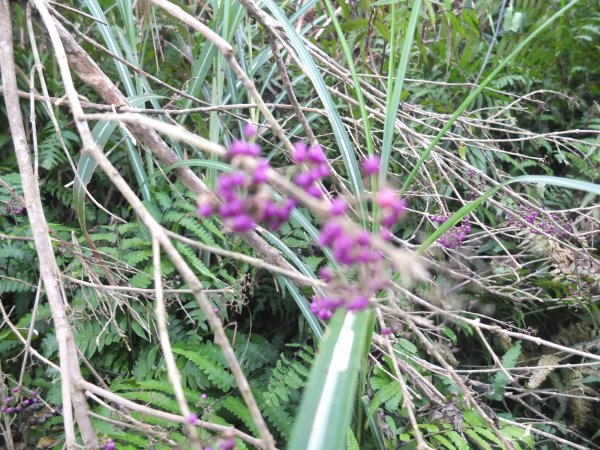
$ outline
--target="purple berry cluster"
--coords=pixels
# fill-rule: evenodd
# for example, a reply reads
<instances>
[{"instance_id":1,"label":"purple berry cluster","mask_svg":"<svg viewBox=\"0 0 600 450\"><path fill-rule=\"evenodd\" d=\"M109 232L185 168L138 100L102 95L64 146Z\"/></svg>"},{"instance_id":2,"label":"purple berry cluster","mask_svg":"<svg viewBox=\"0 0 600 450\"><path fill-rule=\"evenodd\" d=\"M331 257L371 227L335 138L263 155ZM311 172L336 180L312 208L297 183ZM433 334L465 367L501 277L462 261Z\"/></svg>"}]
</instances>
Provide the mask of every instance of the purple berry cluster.
<instances>
[{"instance_id":1,"label":"purple berry cluster","mask_svg":"<svg viewBox=\"0 0 600 450\"><path fill-rule=\"evenodd\" d=\"M20 215L25 209L19 201L15 200L6 203L2 215Z\"/></svg>"},{"instance_id":2,"label":"purple berry cluster","mask_svg":"<svg viewBox=\"0 0 600 450\"><path fill-rule=\"evenodd\" d=\"M115 443L112 438L109 438L106 442L100 446L100 450L114 450L117 448Z\"/></svg>"},{"instance_id":3,"label":"purple berry cluster","mask_svg":"<svg viewBox=\"0 0 600 450\"><path fill-rule=\"evenodd\" d=\"M556 214L537 211L530 207L524 206L520 206L518 214L526 223L537 226L539 228L547 234L563 239L567 239L572 228L572 224L562 221ZM540 234L537 230L530 228L524 223L511 216L507 217L507 219L509 224L520 229L528 228L532 234ZM555 225L556 222L559 226Z\"/></svg>"},{"instance_id":4,"label":"purple berry cluster","mask_svg":"<svg viewBox=\"0 0 600 450\"><path fill-rule=\"evenodd\" d=\"M31 406L40 402L39 395L37 391L33 392L30 397L20 399L20 389L17 387L13 387L11 391L12 395L5 398L5 403L0 408L0 413L11 415L16 415L27 410L27 408Z\"/></svg>"},{"instance_id":5,"label":"purple berry cluster","mask_svg":"<svg viewBox=\"0 0 600 450\"><path fill-rule=\"evenodd\" d=\"M295 144L291 159L297 164L303 164L308 167L308 170L303 170L296 174L294 178L295 183L313 197L320 198L324 195L323 191L319 185L319 182L329 175L330 171L328 161L322 147L317 146L308 147L303 141Z\"/></svg>"},{"instance_id":6,"label":"purple berry cluster","mask_svg":"<svg viewBox=\"0 0 600 450\"><path fill-rule=\"evenodd\" d=\"M463 245L463 244L471 230L468 219L464 218L460 226L455 226L450 229L439 238L438 241L442 246L448 249L455 249ZM450 216L449 214L440 216L436 215L430 217L432 221L439 224L443 224Z\"/></svg>"},{"instance_id":7,"label":"purple berry cluster","mask_svg":"<svg viewBox=\"0 0 600 450\"><path fill-rule=\"evenodd\" d=\"M368 307L370 298L386 285L387 279L382 254L373 247L373 235L349 226L346 218L349 208L343 197L336 197L330 202L328 214L319 236L319 244L330 249L336 262L348 269L347 274L356 281L351 284L345 279L336 279L327 268L322 269L321 276L327 285L324 294L314 297L311 306L314 313L323 320L329 319L337 308L343 307L350 311L359 311ZM248 124L244 128L244 139L233 142L227 157L233 167L240 167L243 161L245 171L239 170L218 176L216 187L216 195L223 202L219 204L206 197L199 197L197 212L200 217L219 216L225 225L236 233L252 230L258 222L275 231L288 221L292 210L297 206L297 199L291 198L275 203L264 187L270 166L268 161L260 157L261 147L255 142L256 128ZM322 148L317 145L308 147L304 142L297 142L290 157L297 166L293 179L295 184L313 197L320 199L326 196L321 184L330 174L329 162ZM406 201L398 197L396 191L383 187L372 200L378 212L382 228L380 236L388 241L392 236L392 229L406 212ZM370 156L362 161L363 176L373 176L381 169L379 156ZM195 423L197 418L190 415L187 423Z\"/></svg>"},{"instance_id":8,"label":"purple berry cluster","mask_svg":"<svg viewBox=\"0 0 600 450\"><path fill-rule=\"evenodd\" d=\"M288 221L292 210L297 204L295 199L288 199L278 203L273 200L264 188L270 166L267 160L260 158L261 147L252 140L256 134L255 128L248 124L244 128L246 139L233 142L228 156L233 165L236 165L236 158L247 157L254 159L254 170L251 176L246 175L243 171L237 170L231 173L223 174L218 177L216 187L217 196L224 201L219 206L211 200L203 197L198 198L197 214L205 218L217 214L221 217L225 226L229 227L235 234L253 230L258 222L263 222L270 230L277 230L280 226Z\"/></svg>"},{"instance_id":9,"label":"purple berry cluster","mask_svg":"<svg viewBox=\"0 0 600 450\"><path fill-rule=\"evenodd\" d=\"M366 309L369 305L369 299L386 286L388 278L385 272L382 253L373 248L373 238L371 234L363 230L357 232L346 229L340 216L344 215L347 210L347 205L344 200L338 197L331 203L330 217L322 227L319 237L319 241L322 246L328 247L337 263L348 268L350 273L356 273L357 279L355 283L349 284L344 280L334 277L331 271L326 267L320 269L320 276L327 285L324 295L314 296L311 305L311 309L316 316L323 320L329 319L338 308L343 307L349 311L358 311ZM406 211L406 202L398 197L392 189L383 188L377 195L374 200L381 212L382 236L387 239L391 234L391 229L400 219ZM380 161L374 157L363 162L363 175L378 173Z\"/></svg>"}]
</instances>

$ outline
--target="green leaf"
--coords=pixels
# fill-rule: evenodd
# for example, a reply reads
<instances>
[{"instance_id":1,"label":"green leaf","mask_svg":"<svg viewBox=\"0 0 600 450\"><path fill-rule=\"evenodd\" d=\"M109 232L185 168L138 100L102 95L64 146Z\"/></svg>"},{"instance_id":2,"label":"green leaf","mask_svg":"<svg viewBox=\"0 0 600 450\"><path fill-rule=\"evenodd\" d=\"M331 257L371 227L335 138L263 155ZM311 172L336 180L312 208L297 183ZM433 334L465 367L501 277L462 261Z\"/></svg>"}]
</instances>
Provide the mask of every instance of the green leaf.
<instances>
[{"instance_id":1,"label":"green leaf","mask_svg":"<svg viewBox=\"0 0 600 450\"><path fill-rule=\"evenodd\" d=\"M373 312L347 313L339 309L330 322L324 339L321 343L318 355L313 365L308 385L304 392L302 401L288 445L289 449L316 449L341 450L345 448L346 432L348 428L354 403L359 366L364 354L370 316Z\"/></svg>"},{"instance_id":2,"label":"green leaf","mask_svg":"<svg viewBox=\"0 0 600 450\"><path fill-rule=\"evenodd\" d=\"M225 392L232 388L235 384L234 378L232 374L220 364L215 363L223 358L218 349L209 345L203 344L194 351L173 347L173 353L181 355L193 362L201 371L205 373L213 384L220 389Z\"/></svg>"},{"instance_id":3,"label":"green leaf","mask_svg":"<svg viewBox=\"0 0 600 450\"><path fill-rule=\"evenodd\" d=\"M394 134L397 115L401 100L401 96L407 69L414 36L421 7L421 0L415 0L412 4L412 9L402 48L400 60L397 67L394 81L394 74L392 66L389 68L388 81L388 93L386 101L386 115L384 124L380 171L380 183L384 185L389 168L389 162L392 149L392 143ZM392 38L390 54L394 55L394 40ZM390 67L393 63L393 58L390 58Z\"/></svg>"},{"instance_id":4,"label":"green leaf","mask_svg":"<svg viewBox=\"0 0 600 450\"><path fill-rule=\"evenodd\" d=\"M416 177L421 167L431 152L440 141L445 134L462 114L466 110L489 83L503 70L505 66L517 56L530 42L555 21L576 5L581 0L572 0L549 18L542 23L539 27L522 40L512 52L498 64L494 70L476 87L458 107L447 122L432 140L419 159L404 182L400 193L404 194Z\"/></svg>"},{"instance_id":5,"label":"green leaf","mask_svg":"<svg viewBox=\"0 0 600 450\"><path fill-rule=\"evenodd\" d=\"M347 450L360 450L360 447L358 442L352 431L349 428L348 432L347 441Z\"/></svg>"},{"instance_id":6,"label":"green leaf","mask_svg":"<svg viewBox=\"0 0 600 450\"><path fill-rule=\"evenodd\" d=\"M448 437L453 443L458 450L466 450L470 449L464 438L455 431L450 431L446 433L445 432L444 436Z\"/></svg>"},{"instance_id":7,"label":"green leaf","mask_svg":"<svg viewBox=\"0 0 600 450\"><path fill-rule=\"evenodd\" d=\"M464 431L465 434L471 438L476 445L484 450L493 450L489 443L482 438L478 433L473 430L475 429L469 429Z\"/></svg>"},{"instance_id":8,"label":"green leaf","mask_svg":"<svg viewBox=\"0 0 600 450\"><path fill-rule=\"evenodd\" d=\"M509 381L508 376L501 370L500 372L496 373L492 380L493 391L491 394L491 398L498 401L502 400L504 394L505 388ZM510 348L505 354L502 359L502 366L509 369L515 367L516 364L521 353L521 342L518 341L515 345Z\"/></svg>"}]
</instances>

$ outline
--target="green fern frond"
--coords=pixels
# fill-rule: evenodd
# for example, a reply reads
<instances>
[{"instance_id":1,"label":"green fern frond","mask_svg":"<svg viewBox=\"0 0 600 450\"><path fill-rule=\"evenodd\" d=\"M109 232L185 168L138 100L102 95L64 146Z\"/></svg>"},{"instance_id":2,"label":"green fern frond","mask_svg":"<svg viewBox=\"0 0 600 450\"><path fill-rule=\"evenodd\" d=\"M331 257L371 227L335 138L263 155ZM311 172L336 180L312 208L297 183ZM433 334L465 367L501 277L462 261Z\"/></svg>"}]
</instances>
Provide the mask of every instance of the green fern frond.
<instances>
[{"instance_id":1,"label":"green fern frond","mask_svg":"<svg viewBox=\"0 0 600 450\"><path fill-rule=\"evenodd\" d=\"M173 347L173 353L180 355L194 363L202 372L206 374L213 385L225 392L232 388L235 384L233 376L225 367L225 363L224 358L218 348L211 344L204 343L194 347L194 351L184 349L184 348Z\"/></svg>"}]
</instances>

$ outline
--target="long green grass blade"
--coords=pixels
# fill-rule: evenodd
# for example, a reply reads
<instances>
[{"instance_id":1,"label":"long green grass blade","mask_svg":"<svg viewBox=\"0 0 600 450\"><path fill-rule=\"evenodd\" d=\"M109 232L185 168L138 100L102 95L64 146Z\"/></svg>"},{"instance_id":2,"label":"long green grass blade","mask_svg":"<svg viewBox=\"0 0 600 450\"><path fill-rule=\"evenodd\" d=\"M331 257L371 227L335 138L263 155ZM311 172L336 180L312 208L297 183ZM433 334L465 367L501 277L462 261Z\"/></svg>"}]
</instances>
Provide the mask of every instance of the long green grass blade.
<instances>
[{"instance_id":1,"label":"long green grass blade","mask_svg":"<svg viewBox=\"0 0 600 450\"><path fill-rule=\"evenodd\" d=\"M356 98L358 102L365 133L365 138L367 146L367 153L372 156L374 152L373 142L371 132L370 120L367 113L366 106L359 79L353 60L353 58L344 33L338 20L330 0L324 0L327 12L333 24L345 58L352 76L355 90Z\"/></svg>"},{"instance_id":2,"label":"long green grass blade","mask_svg":"<svg viewBox=\"0 0 600 450\"><path fill-rule=\"evenodd\" d=\"M363 184L355 153L348 135L335 104L319 71L309 51L304 44L301 36L290 22L279 6L272 0L264 0L264 3L284 29L294 48L307 71L307 75L313 84L318 95L322 102L324 107L327 112L330 123L346 169L352 192L358 197L362 197L363 191ZM361 204L361 217L364 226L366 223L366 212Z\"/></svg>"},{"instance_id":3,"label":"long green grass blade","mask_svg":"<svg viewBox=\"0 0 600 450\"><path fill-rule=\"evenodd\" d=\"M119 57L123 58L122 50L118 39L110 25L104 25L110 23L106 17L102 8L96 0L82 0L89 10L91 15L96 18L101 20L103 23L97 21L95 22L103 38L108 49ZM121 81L124 85L127 96L132 96L136 95L135 88L128 67L119 61L115 60L114 62L120 77Z\"/></svg>"},{"instance_id":4,"label":"long green grass blade","mask_svg":"<svg viewBox=\"0 0 600 450\"><path fill-rule=\"evenodd\" d=\"M143 201L151 202L150 185L149 179L137 149L127 134L123 130L123 134L125 141L127 154L142 195Z\"/></svg>"},{"instance_id":5,"label":"long green grass blade","mask_svg":"<svg viewBox=\"0 0 600 450\"><path fill-rule=\"evenodd\" d=\"M502 188L508 185L516 183L534 183L546 185L550 185L589 192L593 194L600 195L600 184L583 181L551 176L529 175L525 175L510 179L496 186L475 200L466 204L462 207L441 225L421 244L417 251L418 254L422 254L438 239L449 229L459 222Z\"/></svg>"},{"instance_id":6,"label":"long green grass blade","mask_svg":"<svg viewBox=\"0 0 600 450\"><path fill-rule=\"evenodd\" d=\"M364 311L357 314L338 310L330 322L311 371L288 446L289 450L345 450L347 433L355 403L354 399L360 364L364 355L367 339L370 311Z\"/></svg>"},{"instance_id":7,"label":"long green grass blade","mask_svg":"<svg viewBox=\"0 0 600 450\"><path fill-rule=\"evenodd\" d=\"M420 168L434 147L439 143L441 139L454 123L461 115L473 102L476 98L491 81L496 77L507 64L511 61L536 37L558 19L577 4L581 0L572 0L540 25L540 26L519 43L519 44L507 57L500 62L497 66L467 97L459 106L447 122L433 139L414 166L404 183L400 192L401 195L405 193L417 175Z\"/></svg>"},{"instance_id":8,"label":"long green grass blade","mask_svg":"<svg viewBox=\"0 0 600 450\"><path fill-rule=\"evenodd\" d=\"M276 276L280 283L284 285L290 292L308 324L317 340L322 340L323 336L323 331L319 321L311 311L309 302L299 290L293 282L291 282L286 278L282 276Z\"/></svg>"},{"instance_id":9,"label":"long green grass blade","mask_svg":"<svg viewBox=\"0 0 600 450\"><path fill-rule=\"evenodd\" d=\"M393 67L390 67L388 75L388 92L392 94L387 96L386 107L386 114L381 152L380 183L384 184L386 180L388 171L397 114L401 100L401 96L407 69L418 17L421 9L421 0L415 0L412 9L402 48L400 60L394 78ZM395 50L394 35L394 5L392 8L392 38L390 42L390 62L393 62Z\"/></svg>"}]
</instances>

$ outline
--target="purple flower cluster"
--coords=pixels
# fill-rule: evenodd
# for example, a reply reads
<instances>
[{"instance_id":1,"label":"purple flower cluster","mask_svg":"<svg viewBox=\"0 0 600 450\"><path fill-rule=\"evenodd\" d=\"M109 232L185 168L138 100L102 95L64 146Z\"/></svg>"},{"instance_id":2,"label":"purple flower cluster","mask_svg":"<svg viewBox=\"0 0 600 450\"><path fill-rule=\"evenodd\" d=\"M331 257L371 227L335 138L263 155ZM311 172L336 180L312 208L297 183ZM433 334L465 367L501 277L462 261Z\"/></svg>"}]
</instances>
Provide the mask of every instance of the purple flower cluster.
<instances>
[{"instance_id":1,"label":"purple flower cluster","mask_svg":"<svg viewBox=\"0 0 600 450\"><path fill-rule=\"evenodd\" d=\"M569 236L569 231L573 230L571 224L563 221L556 214L537 211L530 207L524 206L520 206L519 216L527 223L536 226L546 233L550 235L565 239ZM520 229L528 228L532 234L539 234L537 230L530 228L524 223L511 216L507 218L509 224Z\"/></svg>"},{"instance_id":2,"label":"purple flower cluster","mask_svg":"<svg viewBox=\"0 0 600 450\"><path fill-rule=\"evenodd\" d=\"M109 438L106 443L101 445L100 448L102 450L114 450L116 449L116 445L113 439Z\"/></svg>"},{"instance_id":3,"label":"purple flower cluster","mask_svg":"<svg viewBox=\"0 0 600 450\"><path fill-rule=\"evenodd\" d=\"M349 311L360 311L366 309L369 305L369 297L374 294L377 290L369 289L369 285L362 285L361 283L349 284L340 279L336 279L328 268L325 267L320 270L320 275L327 285L324 295L317 295L313 297L310 307L312 312L321 320L328 320L338 308L343 307Z\"/></svg>"},{"instance_id":4,"label":"purple flower cluster","mask_svg":"<svg viewBox=\"0 0 600 450\"><path fill-rule=\"evenodd\" d=\"M460 226L455 226L451 228L443 235L437 241L444 247L448 249L454 249L462 246L471 230L468 219L464 218ZM450 217L449 213L448 215L439 216L435 215L431 217L431 221L442 224Z\"/></svg>"},{"instance_id":5,"label":"purple flower cluster","mask_svg":"<svg viewBox=\"0 0 600 450\"><path fill-rule=\"evenodd\" d=\"M24 398L19 401L19 393L20 391L18 387L14 387L11 392L13 392L11 396L6 397L5 404L0 407L0 413L4 413L10 415L15 415L27 410L28 407L32 405L40 402L39 395L37 391L33 392L30 398Z\"/></svg>"},{"instance_id":6,"label":"purple flower cluster","mask_svg":"<svg viewBox=\"0 0 600 450\"><path fill-rule=\"evenodd\" d=\"M303 142L295 143L292 159L296 164L304 164L308 166L308 170L304 170L296 174L294 178L294 182L308 193L314 197L319 198L323 197L323 192L318 183L328 176L330 172L328 162L325 154L322 148L318 145L309 147Z\"/></svg>"},{"instance_id":7,"label":"purple flower cluster","mask_svg":"<svg viewBox=\"0 0 600 450\"><path fill-rule=\"evenodd\" d=\"M333 256L337 262L343 265L351 266L360 263L368 263L381 260L382 255L371 248L371 235L367 232L363 230L355 234L345 232L342 222L335 219L330 219L324 225L319 236L319 241L321 245L331 248Z\"/></svg>"},{"instance_id":8,"label":"purple flower cluster","mask_svg":"<svg viewBox=\"0 0 600 450\"><path fill-rule=\"evenodd\" d=\"M375 200L381 211L381 222L383 231L382 235L385 237L391 235L391 229L402 217L406 212L407 203L405 199L400 199L392 189L384 188L378 192Z\"/></svg>"}]
</instances>

